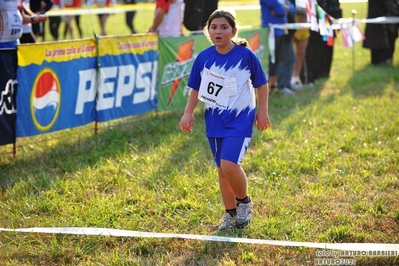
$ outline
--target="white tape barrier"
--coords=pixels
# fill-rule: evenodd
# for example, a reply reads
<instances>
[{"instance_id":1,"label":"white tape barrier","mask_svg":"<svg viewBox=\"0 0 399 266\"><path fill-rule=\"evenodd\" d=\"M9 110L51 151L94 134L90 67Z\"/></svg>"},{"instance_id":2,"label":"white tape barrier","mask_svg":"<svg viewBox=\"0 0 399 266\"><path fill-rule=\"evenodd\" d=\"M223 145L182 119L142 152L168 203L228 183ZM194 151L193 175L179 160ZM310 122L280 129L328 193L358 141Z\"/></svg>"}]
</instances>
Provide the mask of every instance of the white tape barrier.
<instances>
[{"instance_id":1,"label":"white tape barrier","mask_svg":"<svg viewBox=\"0 0 399 266\"><path fill-rule=\"evenodd\" d=\"M152 11L155 10L155 5L150 3L149 4L143 3L142 4L138 4L116 5L107 7L89 6L83 6L80 8L69 8L51 9L45 14L50 17L53 16L71 16L77 15L100 14L104 14L123 13L127 11L135 11L148 10ZM243 5L237 6L231 5L233 6L220 6L219 9L234 10L256 10L260 9L260 5Z\"/></svg>"},{"instance_id":2,"label":"white tape barrier","mask_svg":"<svg viewBox=\"0 0 399 266\"><path fill-rule=\"evenodd\" d=\"M366 3L369 1L367 0L339 0L340 3Z\"/></svg>"},{"instance_id":3,"label":"white tape barrier","mask_svg":"<svg viewBox=\"0 0 399 266\"><path fill-rule=\"evenodd\" d=\"M80 8L70 8L52 9L45 13L48 17L61 16L75 16L79 15L100 14L109 14L124 13L127 11L141 10L146 9L150 9L150 7L148 6L141 6L128 5L124 6L102 7L92 7L84 6Z\"/></svg>"},{"instance_id":4,"label":"white tape barrier","mask_svg":"<svg viewBox=\"0 0 399 266\"><path fill-rule=\"evenodd\" d=\"M382 24L394 24L399 23L399 17L376 17L378 18L366 19L362 19L361 22L364 23Z\"/></svg>"},{"instance_id":5,"label":"white tape barrier","mask_svg":"<svg viewBox=\"0 0 399 266\"><path fill-rule=\"evenodd\" d=\"M189 234L181 234L159 233L132 231L106 228L74 227L50 228L43 228L36 227L32 228L26 228L12 229L0 228L0 231L6 232L25 233L35 233L58 234L81 235L103 236L124 237L149 238L163 238L186 239L208 241L253 244L259 244L281 246L302 247L339 250L348 251L377 251L390 252L390 254L399 254L399 244L362 243L323 243L303 242L287 241L239 238L223 236L197 235Z\"/></svg>"},{"instance_id":6,"label":"white tape barrier","mask_svg":"<svg viewBox=\"0 0 399 266\"><path fill-rule=\"evenodd\" d=\"M151 3L140 3L138 4L116 5L108 7L98 7L94 6L90 7L86 5L79 8L50 9L45 15L52 16L64 16L83 15L87 14L120 13L128 11L151 10L155 10L155 5ZM249 10L260 10L260 4L250 4L248 5L244 3L241 5L236 5L220 6L219 9ZM340 0L340 3L364 3L369 2L366 0Z\"/></svg>"},{"instance_id":7,"label":"white tape barrier","mask_svg":"<svg viewBox=\"0 0 399 266\"><path fill-rule=\"evenodd\" d=\"M366 19L355 19L355 24L357 25L361 23L380 24L399 24L399 17L376 17L378 18ZM308 28L312 27L310 23L288 23L284 24L276 24L270 25L275 28L284 29L294 30L299 29ZM339 19L337 19L335 24L332 24L333 29L341 29L343 24L347 24L352 25L354 21L353 19L343 18Z\"/></svg>"},{"instance_id":8,"label":"white tape barrier","mask_svg":"<svg viewBox=\"0 0 399 266\"><path fill-rule=\"evenodd\" d=\"M291 30L303 29L305 28L310 29L311 27L311 23L288 23L284 24L270 24L270 28L286 29ZM342 28L344 24L344 23L340 24L332 24L331 26L333 30L338 30ZM353 24L353 20L349 21L351 22L345 23L351 25Z\"/></svg>"}]
</instances>

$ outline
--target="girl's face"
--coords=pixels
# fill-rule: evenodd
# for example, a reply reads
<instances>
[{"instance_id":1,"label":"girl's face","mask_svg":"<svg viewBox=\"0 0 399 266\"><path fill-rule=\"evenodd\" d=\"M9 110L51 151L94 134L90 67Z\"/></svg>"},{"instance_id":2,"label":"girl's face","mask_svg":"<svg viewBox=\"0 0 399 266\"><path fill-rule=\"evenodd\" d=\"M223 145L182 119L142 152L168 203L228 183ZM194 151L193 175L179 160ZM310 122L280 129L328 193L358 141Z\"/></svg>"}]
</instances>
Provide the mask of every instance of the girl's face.
<instances>
[{"instance_id":1,"label":"girl's face","mask_svg":"<svg viewBox=\"0 0 399 266\"><path fill-rule=\"evenodd\" d=\"M233 29L228 22L226 18L222 17L221 18L217 18L213 19L208 29L210 38L217 48L221 49L230 47L232 43L232 39L235 35L237 31L237 29Z\"/></svg>"}]
</instances>

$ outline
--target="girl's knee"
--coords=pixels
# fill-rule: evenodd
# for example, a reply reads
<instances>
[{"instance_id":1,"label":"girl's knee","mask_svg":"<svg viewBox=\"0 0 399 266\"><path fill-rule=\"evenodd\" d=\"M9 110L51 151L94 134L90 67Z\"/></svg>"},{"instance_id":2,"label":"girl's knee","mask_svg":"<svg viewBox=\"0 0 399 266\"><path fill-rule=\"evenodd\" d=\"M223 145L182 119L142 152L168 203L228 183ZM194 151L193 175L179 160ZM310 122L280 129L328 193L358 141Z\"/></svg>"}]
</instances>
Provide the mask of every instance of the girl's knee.
<instances>
[{"instance_id":1,"label":"girl's knee","mask_svg":"<svg viewBox=\"0 0 399 266\"><path fill-rule=\"evenodd\" d=\"M226 160L221 160L221 165L220 167L223 173L226 175L233 173L233 174L237 172L239 169L240 167L241 166L233 162Z\"/></svg>"}]
</instances>

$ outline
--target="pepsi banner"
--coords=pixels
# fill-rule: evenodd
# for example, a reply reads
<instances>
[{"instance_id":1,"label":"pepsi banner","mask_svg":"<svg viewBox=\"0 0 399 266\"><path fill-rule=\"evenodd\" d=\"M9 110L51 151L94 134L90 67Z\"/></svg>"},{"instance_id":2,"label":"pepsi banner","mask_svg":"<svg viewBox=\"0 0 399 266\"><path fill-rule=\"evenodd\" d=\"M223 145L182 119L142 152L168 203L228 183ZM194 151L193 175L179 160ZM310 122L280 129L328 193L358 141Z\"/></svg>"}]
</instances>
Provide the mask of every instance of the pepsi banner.
<instances>
[{"instance_id":1,"label":"pepsi banner","mask_svg":"<svg viewBox=\"0 0 399 266\"><path fill-rule=\"evenodd\" d=\"M192 65L198 53L204 49L212 45L202 33L189 36L160 38L160 50L158 84L158 110L162 111L167 110L184 110L190 90L186 85L188 81ZM239 33L240 37L245 38L248 42L250 47L260 59L265 72L267 72L268 66L268 29L264 28L241 30Z\"/></svg>"},{"instance_id":2,"label":"pepsi banner","mask_svg":"<svg viewBox=\"0 0 399 266\"><path fill-rule=\"evenodd\" d=\"M124 117L145 113L156 109L156 101L158 58L158 36L154 34L149 35L129 36L107 37L100 37L99 42L99 78L97 104L97 121L101 122Z\"/></svg>"},{"instance_id":3,"label":"pepsi banner","mask_svg":"<svg viewBox=\"0 0 399 266\"><path fill-rule=\"evenodd\" d=\"M16 104L17 82L16 78L17 62L17 58L16 49L0 49L0 145L4 145L14 143L16 139L15 131L16 109Z\"/></svg>"},{"instance_id":4,"label":"pepsi banner","mask_svg":"<svg viewBox=\"0 0 399 266\"><path fill-rule=\"evenodd\" d=\"M18 113L16 123L16 137L22 137L36 135L84 125L95 120L96 93L97 85L96 81L97 53L97 48L94 40L81 40L79 41L72 41L30 44L19 45L17 49L18 61L17 77L18 85L18 95L17 99Z\"/></svg>"}]
</instances>

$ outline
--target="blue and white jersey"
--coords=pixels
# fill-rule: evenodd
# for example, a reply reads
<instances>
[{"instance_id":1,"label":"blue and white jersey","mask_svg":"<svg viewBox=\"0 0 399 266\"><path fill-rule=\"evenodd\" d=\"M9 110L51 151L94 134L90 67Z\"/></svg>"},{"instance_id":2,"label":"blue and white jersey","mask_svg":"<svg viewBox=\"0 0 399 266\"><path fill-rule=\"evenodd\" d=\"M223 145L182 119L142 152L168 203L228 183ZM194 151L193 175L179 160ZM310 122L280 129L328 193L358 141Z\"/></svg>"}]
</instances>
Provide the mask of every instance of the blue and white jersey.
<instances>
[{"instance_id":1,"label":"blue and white jersey","mask_svg":"<svg viewBox=\"0 0 399 266\"><path fill-rule=\"evenodd\" d=\"M21 37L22 33L22 27L23 21L22 16L19 10L19 6L20 0L0 0L0 48L15 48L17 44L17 40Z\"/></svg>"},{"instance_id":2,"label":"blue and white jersey","mask_svg":"<svg viewBox=\"0 0 399 266\"><path fill-rule=\"evenodd\" d=\"M254 88L256 88L267 83L267 79L259 60L253 52L247 47L236 44L234 48L226 54L222 54L218 53L215 46L212 46L199 53L193 65L188 82L188 86L193 89L199 90L199 96L200 100L204 101L206 106L205 116L206 124L206 133L207 137L251 137L256 111L256 101Z\"/></svg>"}]
</instances>

